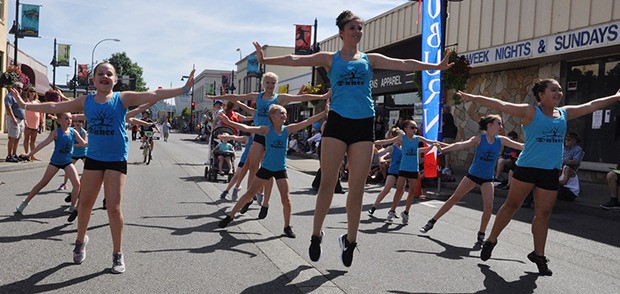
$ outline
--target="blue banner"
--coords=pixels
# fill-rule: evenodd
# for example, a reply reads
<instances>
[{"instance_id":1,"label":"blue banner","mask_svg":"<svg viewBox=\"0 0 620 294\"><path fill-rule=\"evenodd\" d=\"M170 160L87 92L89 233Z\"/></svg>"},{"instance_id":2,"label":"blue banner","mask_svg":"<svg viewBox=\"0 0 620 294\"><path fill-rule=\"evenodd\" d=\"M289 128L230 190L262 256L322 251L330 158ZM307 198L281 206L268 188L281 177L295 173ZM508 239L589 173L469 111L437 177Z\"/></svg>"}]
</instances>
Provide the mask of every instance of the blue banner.
<instances>
[{"instance_id":1,"label":"blue banner","mask_svg":"<svg viewBox=\"0 0 620 294\"><path fill-rule=\"evenodd\" d=\"M422 61L436 64L441 62L443 49L442 8L442 0L425 0L421 2L422 4ZM429 140L439 140L440 120L441 88L441 70L428 71L422 71L422 86L423 118L423 136ZM425 162L425 177L435 177L437 170L436 152L432 152L431 154L427 153L424 158Z\"/></svg>"},{"instance_id":2,"label":"blue banner","mask_svg":"<svg viewBox=\"0 0 620 294\"><path fill-rule=\"evenodd\" d=\"M39 34L39 13L40 5L22 4L22 8L21 29L21 36L28 37L39 37L38 32Z\"/></svg>"},{"instance_id":3,"label":"blue banner","mask_svg":"<svg viewBox=\"0 0 620 294\"><path fill-rule=\"evenodd\" d=\"M249 55L247 59L247 76L250 77L260 77L259 64L255 55Z\"/></svg>"}]
</instances>

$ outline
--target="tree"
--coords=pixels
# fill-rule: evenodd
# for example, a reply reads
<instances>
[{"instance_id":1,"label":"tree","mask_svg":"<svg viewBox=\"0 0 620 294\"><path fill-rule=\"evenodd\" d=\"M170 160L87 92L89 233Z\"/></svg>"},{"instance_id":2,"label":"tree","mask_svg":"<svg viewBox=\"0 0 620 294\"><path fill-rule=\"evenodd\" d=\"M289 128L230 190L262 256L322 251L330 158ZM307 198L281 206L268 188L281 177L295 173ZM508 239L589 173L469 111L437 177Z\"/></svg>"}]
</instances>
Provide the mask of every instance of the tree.
<instances>
[{"instance_id":1,"label":"tree","mask_svg":"<svg viewBox=\"0 0 620 294\"><path fill-rule=\"evenodd\" d=\"M182 111L181 116L185 118L189 118L191 116L191 112L190 109L186 107Z\"/></svg>"},{"instance_id":2,"label":"tree","mask_svg":"<svg viewBox=\"0 0 620 294\"><path fill-rule=\"evenodd\" d=\"M148 89L143 79L143 69L136 63L132 62L125 52L119 53L114 53L107 61L115 67L119 81L115 87L114 86L114 91L124 91L128 90L141 91L147 91ZM128 76L132 79L129 83L125 84L120 81L123 76ZM130 86L135 85L135 89Z\"/></svg>"}]
</instances>

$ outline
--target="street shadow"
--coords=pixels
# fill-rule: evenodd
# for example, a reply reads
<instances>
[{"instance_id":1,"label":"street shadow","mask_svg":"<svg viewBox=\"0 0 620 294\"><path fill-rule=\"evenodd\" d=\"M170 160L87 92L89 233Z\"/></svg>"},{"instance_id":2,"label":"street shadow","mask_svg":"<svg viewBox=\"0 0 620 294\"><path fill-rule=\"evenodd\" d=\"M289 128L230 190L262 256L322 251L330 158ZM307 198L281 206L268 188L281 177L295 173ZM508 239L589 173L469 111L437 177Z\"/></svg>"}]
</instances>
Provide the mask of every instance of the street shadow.
<instances>
[{"instance_id":1,"label":"street shadow","mask_svg":"<svg viewBox=\"0 0 620 294\"><path fill-rule=\"evenodd\" d=\"M59 241L63 241L60 236L68 234L73 234L77 233L77 228L69 230L63 230L67 227L73 224L68 223L66 224L60 225L49 229L28 235L14 236L0 236L0 244L9 243L13 243L28 240L42 240ZM102 224L104 225L92 226L87 229L91 230L96 229L108 226L108 224Z\"/></svg>"},{"instance_id":2,"label":"street shadow","mask_svg":"<svg viewBox=\"0 0 620 294\"><path fill-rule=\"evenodd\" d=\"M406 253L414 253L431 254L440 257L453 260L461 260L467 258L474 258L478 259L480 255L471 255L472 252L480 251L481 248L480 245L475 245L471 248L467 247L462 247L454 246L449 244L433 238L427 235L416 235L421 238L425 238L436 243L445 249L441 252L430 252L414 250L397 250L397 252ZM521 260L507 259L494 258L492 260L517 262L523 264L525 263Z\"/></svg>"},{"instance_id":3,"label":"street shadow","mask_svg":"<svg viewBox=\"0 0 620 294\"><path fill-rule=\"evenodd\" d=\"M80 277L75 278L58 283L46 284L41 283L44 279L50 276L64 268L75 265L77 265L73 263L66 262L52 268L34 274L27 279L0 286L0 293L39 293L55 291L90 280L99 276L109 273L109 269L105 269L99 272L93 273Z\"/></svg>"},{"instance_id":4,"label":"street shadow","mask_svg":"<svg viewBox=\"0 0 620 294\"><path fill-rule=\"evenodd\" d=\"M180 163L176 162L178 163L173 164L181 167L186 166L206 166L203 161L203 163Z\"/></svg>"},{"instance_id":5,"label":"street shadow","mask_svg":"<svg viewBox=\"0 0 620 294\"><path fill-rule=\"evenodd\" d=\"M70 193L70 190L54 190L56 189L52 190L41 191L35 195L38 195L36 196L51 194L55 194L62 193L67 194L65 193ZM29 190L28 192L18 193L20 194L15 194L15 196L21 196L19 197L26 196L31 192Z\"/></svg>"},{"instance_id":6,"label":"street shadow","mask_svg":"<svg viewBox=\"0 0 620 294\"><path fill-rule=\"evenodd\" d=\"M346 214L346 208L344 207L333 207L335 208L330 208L328 212L328 215L337 214ZM293 215L302 216L312 216L315 214L315 210L313 209L314 210L310 210L298 212L293 214Z\"/></svg>"},{"instance_id":7,"label":"street shadow","mask_svg":"<svg viewBox=\"0 0 620 294\"><path fill-rule=\"evenodd\" d=\"M55 219L61 217L70 215L65 211L65 207L61 207L54 209L33 214L23 214L15 212L12 216L7 216L3 219L0 219L0 223L4 223L20 221L30 221L40 223L49 223L44 221L39 220Z\"/></svg>"},{"instance_id":8,"label":"street shadow","mask_svg":"<svg viewBox=\"0 0 620 294\"><path fill-rule=\"evenodd\" d=\"M253 293L309 293L314 291L327 282L345 274L345 271L333 270L328 270L328 274L324 275L317 275L307 280L292 284L290 283L298 277L301 272L312 268L311 266L305 265L300 265L295 269L286 273L284 273L273 280L262 284L255 285L246 289L241 292L246 294Z\"/></svg>"},{"instance_id":9,"label":"street shadow","mask_svg":"<svg viewBox=\"0 0 620 294\"><path fill-rule=\"evenodd\" d=\"M477 264L483 274L485 275L484 284L485 289L475 293L509 293L521 294L534 293L534 290L537 288L536 281L540 275L538 273L526 272L525 275L519 277L519 280L509 282L490 269L490 266L483 264Z\"/></svg>"},{"instance_id":10,"label":"street shadow","mask_svg":"<svg viewBox=\"0 0 620 294\"><path fill-rule=\"evenodd\" d=\"M289 194L292 195L303 195L316 196L316 195L318 192L318 190L311 188L306 188L302 190L300 190L290 191Z\"/></svg>"},{"instance_id":11,"label":"street shadow","mask_svg":"<svg viewBox=\"0 0 620 294\"><path fill-rule=\"evenodd\" d=\"M205 176L189 176L187 177L181 177L178 179L184 180L188 182L203 182L207 180L203 177Z\"/></svg>"},{"instance_id":12,"label":"street shadow","mask_svg":"<svg viewBox=\"0 0 620 294\"><path fill-rule=\"evenodd\" d=\"M360 232L367 234L379 234L383 233L407 235L415 235L410 233L398 232L402 229L407 225L402 224L398 224L384 223L383 225L377 228L373 229L359 229L359 233ZM383 222L379 220L378 220L377 222ZM360 223L364 223L363 221ZM365 221L368 222L368 220Z\"/></svg>"}]
</instances>

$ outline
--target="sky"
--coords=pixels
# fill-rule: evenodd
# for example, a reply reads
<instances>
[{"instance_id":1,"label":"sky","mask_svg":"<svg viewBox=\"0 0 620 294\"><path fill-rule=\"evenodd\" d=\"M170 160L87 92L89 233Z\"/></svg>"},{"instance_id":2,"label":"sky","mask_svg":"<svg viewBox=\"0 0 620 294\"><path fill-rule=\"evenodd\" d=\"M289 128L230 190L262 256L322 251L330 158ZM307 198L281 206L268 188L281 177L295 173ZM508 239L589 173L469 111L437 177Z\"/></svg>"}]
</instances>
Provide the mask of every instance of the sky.
<instances>
[{"instance_id":1,"label":"sky","mask_svg":"<svg viewBox=\"0 0 620 294\"><path fill-rule=\"evenodd\" d=\"M181 76L189 74L194 64L198 73L204 69L233 70L240 57L238 47L243 57L254 51L252 41L258 41L261 45L294 46L294 24L313 24L315 17L318 21L317 41L321 41L338 33L335 21L338 14L344 10L350 10L365 20L372 18L407 2L406 0L284 0L233 0L226 1L204 0L171 1L167 0L130 1L112 0L100 1L68 0L22 0L21 3L42 5L40 12L39 38L19 39L18 48L42 63L48 65L48 79L52 82L52 68L49 64L53 56L54 38L61 44L71 44L71 67L57 67L56 72L56 84L65 84L67 80L73 77L73 57L81 64L90 64L94 46L101 40L109 38L120 38L120 42L106 41L99 44L94 53L95 64L118 52L126 52L130 59L143 68L145 81L150 90L182 86ZM15 17L15 1L8 0L8 30ZM14 43L13 35L8 35L9 42Z\"/></svg>"}]
</instances>

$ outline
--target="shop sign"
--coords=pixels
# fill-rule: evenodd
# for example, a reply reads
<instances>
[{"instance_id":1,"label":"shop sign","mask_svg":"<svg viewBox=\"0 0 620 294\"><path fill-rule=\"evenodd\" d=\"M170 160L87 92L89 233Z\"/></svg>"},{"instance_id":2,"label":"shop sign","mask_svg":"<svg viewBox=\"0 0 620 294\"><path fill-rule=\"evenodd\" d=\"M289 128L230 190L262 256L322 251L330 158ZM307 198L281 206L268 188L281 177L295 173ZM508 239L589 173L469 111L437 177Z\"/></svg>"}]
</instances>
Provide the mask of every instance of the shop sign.
<instances>
[{"instance_id":1,"label":"shop sign","mask_svg":"<svg viewBox=\"0 0 620 294\"><path fill-rule=\"evenodd\" d=\"M620 44L620 21L617 21L609 23L565 32L547 36L508 44L470 52L463 53L473 67L517 61L522 59L543 57L590 49L603 47Z\"/></svg>"},{"instance_id":2,"label":"shop sign","mask_svg":"<svg viewBox=\"0 0 620 294\"><path fill-rule=\"evenodd\" d=\"M413 81L414 73L407 73L399 71L391 71L385 72L373 73L373 78L371 81L371 87L373 95L378 95L390 93L398 93L414 91L415 89L415 84Z\"/></svg>"}]
</instances>

